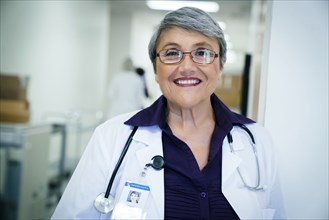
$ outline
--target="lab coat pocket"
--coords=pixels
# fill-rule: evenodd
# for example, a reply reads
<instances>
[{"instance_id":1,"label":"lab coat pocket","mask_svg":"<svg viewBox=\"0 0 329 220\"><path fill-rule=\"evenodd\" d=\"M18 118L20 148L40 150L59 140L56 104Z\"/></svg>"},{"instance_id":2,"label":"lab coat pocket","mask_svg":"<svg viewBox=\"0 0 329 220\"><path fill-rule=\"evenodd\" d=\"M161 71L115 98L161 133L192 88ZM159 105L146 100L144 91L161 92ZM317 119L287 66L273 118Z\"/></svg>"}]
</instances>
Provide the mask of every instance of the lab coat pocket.
<instances>
[{"instance_id":1,"label":"lab coat pocket","mask_svg":"<svg viewBox=\"0 0 329 220\"><path fill-rule=\"evenodd\" d=\"M275 209L271 209L269 208L267 209L263 209L262 212L263 219L273 219L275 211Z\"/></svg>"}]
</instances>

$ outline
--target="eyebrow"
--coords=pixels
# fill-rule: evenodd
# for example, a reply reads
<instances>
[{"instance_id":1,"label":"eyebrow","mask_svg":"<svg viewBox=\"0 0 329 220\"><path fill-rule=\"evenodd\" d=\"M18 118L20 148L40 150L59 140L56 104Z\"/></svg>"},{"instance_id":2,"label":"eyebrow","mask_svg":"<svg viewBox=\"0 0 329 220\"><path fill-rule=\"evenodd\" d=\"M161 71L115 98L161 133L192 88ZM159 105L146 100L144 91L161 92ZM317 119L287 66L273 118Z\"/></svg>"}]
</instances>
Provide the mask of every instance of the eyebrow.
<instances>
[{"instance_id":1,"label":"eyebrow","mask_svg":"<svg viewBox=\"0 0 329 220\"><path fill-rule=\"evenodd\" d=\"M166 43L165 46L164 44L162 48L165 48L169 46L180 47L180 45L176 43L170 42Z\"/></svg>"},{"instance_id":2,"label":"eyebrow","mask_svg":"<svg viewBox=\"0 0 329 220\"><path fill-rule=\"evenodd\" d=\"M208 43L204 41L200 42L197 43L192 45L194 47L199 47L201 46L208 47L214 50L214 48ZM162 48L162 49L167 47L170 46L176 47L180 47L182 46L174 42L169 42L165 44Z\"/></svg>"}]
</instances>

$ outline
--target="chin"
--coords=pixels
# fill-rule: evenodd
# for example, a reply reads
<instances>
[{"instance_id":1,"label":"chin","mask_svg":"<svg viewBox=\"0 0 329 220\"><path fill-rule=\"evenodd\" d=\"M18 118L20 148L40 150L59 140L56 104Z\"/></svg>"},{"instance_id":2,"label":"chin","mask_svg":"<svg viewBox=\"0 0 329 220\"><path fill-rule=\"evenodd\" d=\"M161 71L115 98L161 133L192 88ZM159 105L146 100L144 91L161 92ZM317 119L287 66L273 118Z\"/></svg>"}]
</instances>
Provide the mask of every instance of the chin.
<instances>
[{"instance_id":1,"label":"chin","mask_svg":"<svg viewBox=\"0 0 329 220\"><path fill-rule=\"evenodd\" d=\"M171 102L175 103L182 108L192 108L198 106L198 105L206 103L206 100L210 100L210 96L205 97L201 97L194 95L195 96L187 95L189 96L185 96L175 97L175 99L172 99Z\"/></svg>"}]
</instances>

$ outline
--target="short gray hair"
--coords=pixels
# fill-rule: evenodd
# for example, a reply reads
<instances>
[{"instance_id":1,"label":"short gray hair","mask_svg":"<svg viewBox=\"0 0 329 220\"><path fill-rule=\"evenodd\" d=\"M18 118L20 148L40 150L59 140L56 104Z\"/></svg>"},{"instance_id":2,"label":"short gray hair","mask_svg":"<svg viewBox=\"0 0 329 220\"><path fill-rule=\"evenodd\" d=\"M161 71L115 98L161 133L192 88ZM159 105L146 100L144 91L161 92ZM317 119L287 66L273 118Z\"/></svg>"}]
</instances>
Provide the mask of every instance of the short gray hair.
<instances>
[{"instance_id":1,"label":"short gray hair","mask_svg":"<svg viewBox=\"0 0 329 220\"><path fill-rule=\"evenodd\" d=\"M149 51L149 55L155 71L156 55L156 49L158 45L161 34L168 29L175 27L182 28L189 31L195 31L200 33L208 37L217 39L220 49L219 55L220 57L220 64L221 70L226 60L226 43L223 31L217 22L208 14L202 10L197 8L189 7L184 7L177 10L168 13L161 22L154 33L149 43L148 49Z\"/></svg>"}]
</instances>

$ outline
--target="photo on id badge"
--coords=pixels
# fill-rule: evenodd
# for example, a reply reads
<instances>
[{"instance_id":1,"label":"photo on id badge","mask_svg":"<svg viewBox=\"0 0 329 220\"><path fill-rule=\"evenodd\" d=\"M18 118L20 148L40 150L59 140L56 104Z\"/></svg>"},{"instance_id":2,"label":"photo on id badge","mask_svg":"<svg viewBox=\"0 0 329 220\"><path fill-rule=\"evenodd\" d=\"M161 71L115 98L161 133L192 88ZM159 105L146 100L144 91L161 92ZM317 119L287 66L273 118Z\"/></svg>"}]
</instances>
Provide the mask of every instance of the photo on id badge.
<instances>
[{"instance_id":1,"label":"photo on id badge","mask_svg":"<svg viewBox=\"0 0 329 220\"><path fill-rule=\"evenodd\" d=\"M132 190L131 189L129 193L126 201L130 204L137 204L139 203L140 195L141 197L141 192L136 191Z\"/></svg>"},{"instance_id":2,"label":"photo on id badge","mask_svg":"<svg viewBox=\"0 0 329 220\"><path fill-rule=\"evenodd\" d=\"M125 182L123 190L120 196L118 201L115 206L112 214L111 219L121 220L126 219L124 220L131 219L144 219L146 213L145 212L145 206L149 195L150 189L147 185L145 185L134 182L126 181L128 182Z\"/></svg>"}]
</instances>

